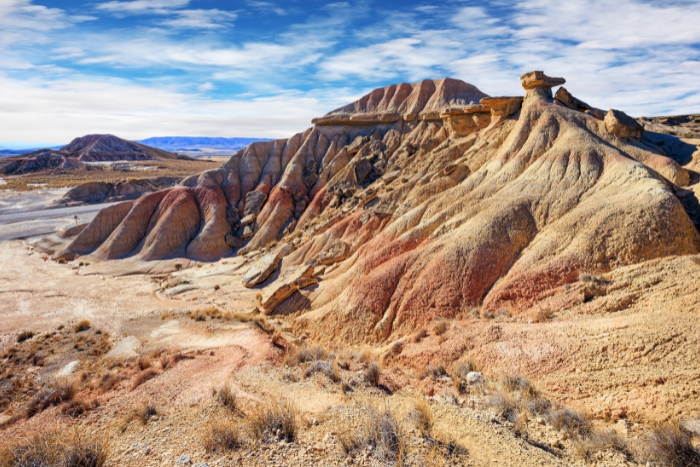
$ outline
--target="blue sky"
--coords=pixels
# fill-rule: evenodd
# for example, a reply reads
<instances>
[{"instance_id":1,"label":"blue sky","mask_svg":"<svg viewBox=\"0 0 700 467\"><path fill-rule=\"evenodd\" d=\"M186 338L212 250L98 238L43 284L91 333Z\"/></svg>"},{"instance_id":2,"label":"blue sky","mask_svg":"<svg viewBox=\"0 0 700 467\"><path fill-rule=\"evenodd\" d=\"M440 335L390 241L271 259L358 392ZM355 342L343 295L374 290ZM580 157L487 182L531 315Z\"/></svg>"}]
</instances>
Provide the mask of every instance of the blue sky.
<instances>
[{"instance_id":1,"label":"blue sky","mask_svg":"<svg viewBox=\"0 0 700 467\"><path fill-rule=\"evenodd\" d=\"M578 97L599 108L619 108L637 116L700 112L700 1L583 0L401 1L322 2L318 1L125 0L0 0L0 144L59 144L86 133L111 133L132 139L163 135L283 137L308 128L311 119L353 100L372 89L392 83L450 76L472 83L490 95L522 94L518 75L536 68L567 79L567 88Z\"/></svg>"}]
</instances>

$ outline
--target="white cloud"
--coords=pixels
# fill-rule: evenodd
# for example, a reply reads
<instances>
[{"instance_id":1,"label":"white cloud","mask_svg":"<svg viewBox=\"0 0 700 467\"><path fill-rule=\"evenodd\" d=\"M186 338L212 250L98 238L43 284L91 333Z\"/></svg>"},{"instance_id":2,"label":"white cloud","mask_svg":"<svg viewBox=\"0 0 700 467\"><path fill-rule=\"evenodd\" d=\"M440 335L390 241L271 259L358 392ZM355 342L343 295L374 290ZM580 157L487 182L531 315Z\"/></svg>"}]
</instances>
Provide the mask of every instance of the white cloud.
<instances>
[{"instance_id":1,"label":"white cloud","mask_svg":"<svg viewBox=\"0 0 700 467\"><path fill-rule=\"evenodd\" d=\"M115 0L102 3L96 5L96 9L113 13L118 15L161 14L170 14L173 10L185 7L189 4L189 0L142 0L120 1Z\"/></svg>"},{"instance_id":2,"label":"white cloud","mask_svg":"<svg viewBox=\"0 0 700 467\"><path fill-rule=\"evenodd\" d=\"M177 12L177 16L171 19L165 20L160 23L165 26L181 29L218 29L230 24L237 16L236 14L216 9L205 10L199 9L197 10L182 10Z\"/></svg>"},{"instance_id":3,"label":"white cloud","mask_svg":"<svg viewBox=\"0 0 700 467\"><path fill-rule=\"evenodd\" d=\"M57 82L34 79L30 81L18 80L0 74L0 122L0 141L49 141L56 144L64 143L79 135L94 133L112 133L128 139L139 139L157 135L191 134L214 136L288 137L310 126L310 119L317 117L357 96L342 89L324 90L307 93L289 91L264 97L214 100L187 93L170 86L140 86L124 80L95 80L84 77L75 77Z\"/></svg>"},{"instance_id":4,"label":"white cloud","mask_svg":"<svg viewBox=\"0 0 700 467\"><path fill-rule=\"evenodd\" d=\"M0 3L0 28L3 32L3 35L17 31L25 30L46 31L65 28L75 23L97 19L90 16L81 15L69 16L64 10L57 8L50 8L40 5L34 5L31 0L2 0ZM0 42L6 41L0 38Z\"/></svg>"}]
</instances>

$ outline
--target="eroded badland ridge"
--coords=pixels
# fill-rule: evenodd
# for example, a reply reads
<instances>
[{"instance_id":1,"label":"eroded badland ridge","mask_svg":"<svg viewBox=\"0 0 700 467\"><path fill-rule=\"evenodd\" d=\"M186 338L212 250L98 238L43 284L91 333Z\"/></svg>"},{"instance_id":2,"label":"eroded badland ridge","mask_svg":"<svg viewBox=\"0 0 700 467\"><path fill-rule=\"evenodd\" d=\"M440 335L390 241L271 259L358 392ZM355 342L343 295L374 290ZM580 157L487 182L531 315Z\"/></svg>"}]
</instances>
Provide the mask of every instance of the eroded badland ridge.
<instances>
[{"instance_id":1,"label":"eroded badland ridge","mask_svg":"<svg viewBox=\"0 0 700 467\"><path fill-rule=\"evenodd\" d=\"M218 168L187 178L176 186L102 209L92 222L26 245L3 245L0 287L7 308L2 381L4 433L14 442L29 433L76 425L111 440L110 465L339 465L698 465L700 362L699 296L696 285L700 278L699 121L696 116L635 119L618 110L603 111L575 98L564 86L565 80L536 71L521 76L525 96L490 96L462 81L449 78L388 86L314 120L311 128L288 139L252 143ZM59 370L76 394L64 397L53 384Z\"/></svg>"}]
</instances>

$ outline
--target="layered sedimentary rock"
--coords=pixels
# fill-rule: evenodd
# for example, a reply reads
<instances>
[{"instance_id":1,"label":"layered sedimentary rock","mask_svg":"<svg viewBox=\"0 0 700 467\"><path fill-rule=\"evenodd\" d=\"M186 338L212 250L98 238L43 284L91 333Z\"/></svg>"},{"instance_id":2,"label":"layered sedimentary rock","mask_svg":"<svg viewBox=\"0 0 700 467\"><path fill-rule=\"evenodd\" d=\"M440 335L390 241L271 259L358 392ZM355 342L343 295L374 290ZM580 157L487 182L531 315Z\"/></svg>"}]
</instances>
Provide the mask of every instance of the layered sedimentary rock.
<instances>
[{"instance_id":1,"label":"layered sedimentary rock","mask_svg":"<svg viewBox=\"0 0 700 467\"><path fill-rule=\"evenodd\" d=\"M9 158L3 159L0 168L0 174L7 175L15 175L33 172L44 169L61 169L84 168L88 162L129 161L175 159L189 159L188 157L174 154L138 143L125 140L112 135L89 135L76 138L69 144L59 150L45 149Z\"/></svg>"},{"instance_id":2,"label":"layered sedimentary rock","mask_svg":"<svg viewBox=\"0 0 700 467\"><path fill-rule=\"evenodd\" d=\"M387 339L390 335L407 333L437 316L452 317L478 307L518 314L559 287L576 280L581 272L596 273L658 257L698 253L700 236L675 193L691 179L685 167L633 134L624 136L588 111L556 103L551 88L564 82L534 71L521 77L526 96L490 98L472 86L454 79L384 87L315 121L317 125L286 140L255 143L237 153L220 168L186 179L179 187L150 194L133 203L100 215L56 256L90 253L102 259L132 257L147 260L183 255L193 259L215 260L233 253L240 243L239 254L281 244L288 245L279 278L263 288L257 306L268 314L287 297L318 279L309 275L314 265L326 265L320 284L305 291L310 310L297 318L299 325L319 334L333 329L336 337L354 341Z\"/></svg>"}]
</instances>

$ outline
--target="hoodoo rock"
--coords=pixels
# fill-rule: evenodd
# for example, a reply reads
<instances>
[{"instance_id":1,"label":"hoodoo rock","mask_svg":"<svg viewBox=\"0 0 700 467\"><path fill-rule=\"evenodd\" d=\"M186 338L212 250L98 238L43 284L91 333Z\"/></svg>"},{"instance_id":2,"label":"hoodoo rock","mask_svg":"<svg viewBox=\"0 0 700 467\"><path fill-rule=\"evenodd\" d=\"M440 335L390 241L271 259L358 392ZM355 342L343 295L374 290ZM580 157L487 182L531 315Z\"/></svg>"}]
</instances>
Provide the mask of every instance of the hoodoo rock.
<instances>
[{"instance_id":1,"label":"hoodoo rock","mask_svg":"<svg viewBox=\"0 0 700 467\"><path fill-rule=\"evenodd\" d=\"M486 312L508 309L515 317L577 279L581 273L596 274L657 258L699 253L700 235L675 193L678 187L690 182L688 171L667 152L635 139L634 120L612 110L603 122L577 101L562 97L555 104L550 88L565 82L534 71L521 77L528 97L489 97L470 84L449 79L383 87L314 121L315 125L291 138L254 143L232 156L222 167L185 180L180 186L146 195L135 201L106 208L56 255L89 254L103 259L128 258L147 260L184 256L191 259L214 260L233 253L238 237L243 243L237 254L271 254L285 247L282 264L261 268L246 281L261 287L257 308L273 314L288 297L302 298L306 307L297 311L295 326L318 335L330 332L347 342L380 341L408 333L438 317L453 317L479 306ZM328 265L318 285L312 271L321 263ZM279 274L262 274L278 267Z\"/></svg>"}]
</instances>

